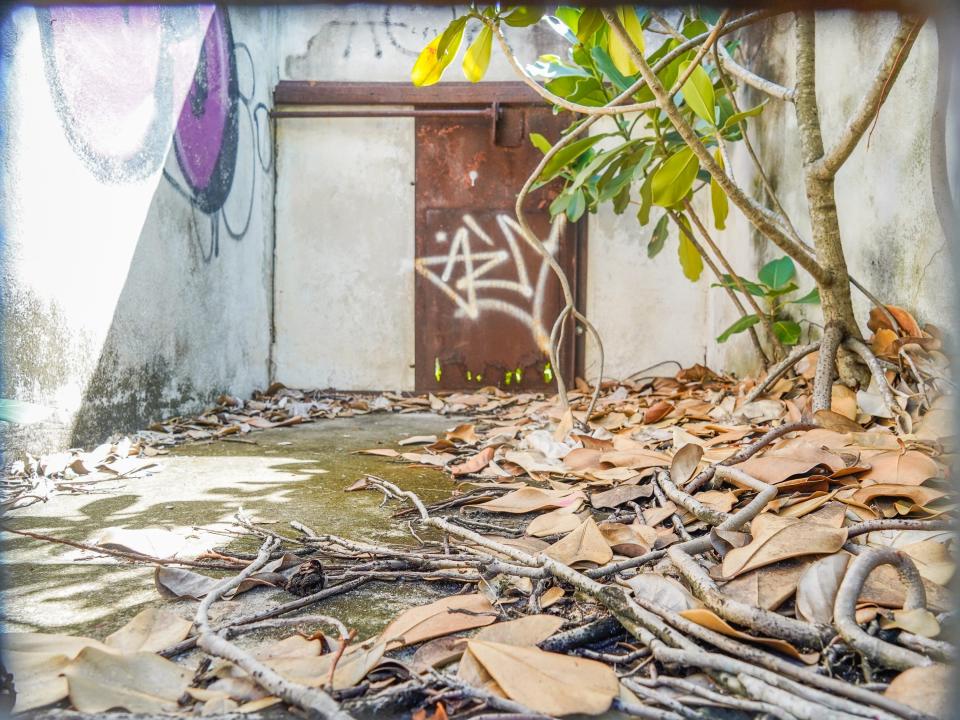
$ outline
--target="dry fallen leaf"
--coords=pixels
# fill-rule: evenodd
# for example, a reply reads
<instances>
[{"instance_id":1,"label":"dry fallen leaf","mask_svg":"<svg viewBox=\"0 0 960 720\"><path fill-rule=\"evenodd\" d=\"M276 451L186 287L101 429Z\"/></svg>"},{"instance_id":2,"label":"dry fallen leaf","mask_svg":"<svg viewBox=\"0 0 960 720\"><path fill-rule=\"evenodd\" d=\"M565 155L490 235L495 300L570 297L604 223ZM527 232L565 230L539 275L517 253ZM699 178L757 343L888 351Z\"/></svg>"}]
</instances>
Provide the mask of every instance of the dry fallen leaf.
<instances>
[{"instance_id":1,"label":"dry fallen leaf","mask_svg":"<svg viewBox=\"0 0 960 720\"><path fill-rule=\"evenodd\" d=\"M561 491L528 487L514 491L495 499L468 507L484 510L488 512L500 512L514 514L522 514L540 510L566 507L584 500L584 493L567 490Z\"/></svg>"},{"instance_id":2,"label":"dry fallen leaf","mask_svg":"<svg viewBox=\"0 0 960 720\"><path fill-rule=\"evenodd\" d=\"M627 584L636 596L673 612L678 612L702 607L702 603L698 600L680 583L672 578L652 572L648 572L639 574L628 580Z\"/></svg>"},{"instance_id":3,"label":"dry fallen leaf","mask_svg":"<svg viewBox=\"0 0 960 720\"><path fill-rule=\"evenodd\" d=\"M505 644L472 640L468 644L468 651L499 686L507 697L536 712L558 716L576 714L598 715L608 710L612 701L619 694L619 681L613 669L599 662L582 658L547 652L532 647L517 647Z\"/></svg>"},{"instance_id":4,"label":"dry fallen leaf","mask_svg":"<svg viewBox=\"0 0 960 720\"><path fill-rule=\"evenodd\" d=\"M939 635L941 628L935 616L928 610L921 607L909 610L901 609L893 611L893 618L891 619L881 616L880 621L880 627L884 629L901 629L922 637L933 638Z\"/></svg>"},{"instance_id":5,"label":"dry fallen leaf","mask_svg":"<svg viewBox=\"0 0 960 720\"><path fill-rule=\"evenodd\" d=\"M3 655L4 666L13 676L16 692L16 701L12 710L14 714L35 708L43 707L59 701L68 696L67 679L61 675L72 660L66 655L43 652L18 652L5 648Z\"/></svg>"},{"instance_id":6,"label":"dry fallen leaf","mask_svg":"<svg viewBox=\"0 0 960 720\"><path fill-rule=\"evenodd\" d=\"M403 612L384 629L380 636L381 641L389 645L391 649L414 644L437 637L490 624L497 620L496 610L482 594L448 596L432 603L411 608Z\"/></svg>"},{"instance_id":7,"label":"dry fallen leaf","mask_svg":"<svg viewBox=\"0 0 960 720\"><path fill-rule=\"evenodd\" d=\"M642 485L621 485L607 491L595 493L590 496L590 503L595 508L615 508L629 501L634 501L641 498L648 498L652 496L653 490L650 484Z\"/></svg>"},{"instance_id":8,"label":"dry fallen leaf","mask_svg":"<svg viewBox=\"0 0 960 720\"><path fill-rule=\"evenodd\" d=\"M837 529L802 519L784 518L768 513L762 513L751 522L750 528L753 539L748 545L730 550L722 561L722 577L729 579L753 569L789 558L810 555L834 553L842 547L847 537L847 529Z\"/></svg>"},{"instance_id":9,"label":"dry fallen leaf","mask_svg":"<svg viewBox=\"0 0 960 720\"><path fill-rule=\"evenodd\" d=\"M101 713L113 708L122 708L134 713L164 713L178 710L177 700L183 695L193 675L192 671L155 654L142 652L122 654L102 651L89 646L81 652L65 671L68 683L70 701L75 709L83 713Z\"/></svg>"},{"instance_id":10,"label":"dry fallen leaf","mask_svg":"<svg viewBox=\"0 0 960 720\"><path fill-rule=\"evenodd\" d=\"M186 638L192 627L193 623L168 610L161 608L149 608L142 611L123 627L105 638L105 644L120 652L157 652Z\"/></svg>"},{"instance_id":11,"label":"dry fallen leaf","mask_svg":"<svg viewBox=\"0 0 960 720\"><path fill-rule=\"evenodd\" d=\"M849 558L848 553L837 553L817 560L808 567L799 580L796 593L796 613L799 618L812 623L829 624L833 618L833 607L837 592L845 574Z\"/></svg>"},{"instance_id":12,"label":"dry fallen leaf","mask_svg":"<svg viewBox=\"0 0 960 720\"><path fill-rule=\"evenodd\" d=\"M940 477L942 473L937 463L927 455L914 450L903 453L896 451L883 452L869 457L870 469L860 477L861 481L870 481L874 483L882 484L920 485L931 478Z\"/></svg>"},{"instance_id":13,"label":"dry fallen leaf","mask_svg":"<svg viewBox=\"0 0 960 720\"><path fill-rule=\"evenodd\" d=\"M636 557L647 553L655 546L658 536L656 529L650 526L640 524L635 522L630 524L604 522L597 526L608 544L615 553L629 557Z\"/></svg>"},{"instance_id":14,"label":"dry fallen leaf","mask_svg":"<svg viewBox=\"0 0 960 720\"><path fill-rule=\"evenodd\" d=\"M696 471L700 461L704 453L704 448L697 444L690 443L680 448L674 456L670 468L671 481L678 487L682 487L692 478Z\"/></svg>"},{"instance_id":15,"label":"dry fallen leaf","mask_svg":"<svg viewBox=\"0 0 960 720\"><path fill-rule=\"evenodd\" d=\"M518 619L494 624L481 629L471 640L476 641L492 642L515 646L532 647L553 635L563 624L563 618L551 615L542 614L522 617ZM471 653L464 653L458 668L458 677L466 683L479 687L489 687L491 677Z\"/></svg>"},{"instance_id":16,"label":"dry fallen leaf","mask_svg":"<svg viewBox=\"0 0 960 720\"><path fill-rule=\"evenodd\" d=\"M337 662L333 680L333 689L344 689L355 686L379 663L388 645L379 638L375 637L357 645L349 645ZM329 653L319 656L280 656L264 660L265 664L289 680L312 687L327 687L329 679L330 669L336 653Z\"/></svg>"},{"instance_id":17,"label":"dry fallen leaf","mask_svg":"<svg viewBox=\"0 0 960 720\"><path fill-rule=\"evenodd\" d=\"M580 505L575 505L565 508L560 508L537 516L529 523L525 531L527 535L534 537L544 537L569 533L580 526L581 520L575 513Z\"/></svg>"},{"instance_id":18,"label":"dry fallen leaf","mask_svg":"<svg viewBox=\"0 0 960 720\"><path fill-rule=\"evenodd\" d=\"M722 586L723 593L739 601L768 610L775 610L794 594L801 576L809 564L809 558L793 558L759 568L742 574Z\"/></svg>"},{"instance_id":19,"label":"dry fallen leaf","mask_svg":"<svg viewBox=\"0 0 960 720\"><path fill-rule=\"evenodd\" d=\"M487 466L493 458L496 450L492 445L482 450L469 458L464 462L450 467L451 473L455 476L478 472Z\"/></svg>"},{"instance_id":20,"label":"dry fallen leaf","mask_svg":"<svg viewBox=\"0 0 960 720\"><path fill-rule=\"evenodd\" d=\"M544 553L556 560L567 565L584 562L603 564L612 559L613 552L592 517L582 523L579 527L557 542L547 548Z\"/></svg>"},{"instance_id":21,"label":"dry fallen leaf","mask_svg":"<svg viewBox=\"0 0 960 720\"><path fill-rule=\"evenodd\" d=\"M930 666L913 668L904 671L896 676L884 692L885 697L907 705L923 713L945 720L951 716L950 703L954 687L953 678L953 667L941 664L935 664Z\"/></svg>"},{"instance_id":22,"label":"dry fallen leaf","mask_svg":"<svg viewBox=\"0 0 960 720\"><path fill-rule=\"evenodd\" d=\"M182 598L201 599L220 581L214 578L180 568L162 566L156 568L154 575L155 585L160 595L168 599L178 599Z\"/></svg>"}]
</instances>

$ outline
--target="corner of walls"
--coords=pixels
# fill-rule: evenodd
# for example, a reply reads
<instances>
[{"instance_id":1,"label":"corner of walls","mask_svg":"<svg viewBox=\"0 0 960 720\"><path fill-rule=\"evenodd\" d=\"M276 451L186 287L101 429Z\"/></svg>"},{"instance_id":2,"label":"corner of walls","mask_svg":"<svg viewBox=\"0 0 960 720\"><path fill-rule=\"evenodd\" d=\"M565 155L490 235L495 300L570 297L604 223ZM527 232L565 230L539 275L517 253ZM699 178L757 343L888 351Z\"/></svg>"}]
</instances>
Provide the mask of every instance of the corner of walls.
<instances>
[{"instance_id":1,"label":"corner of walls","mask_svg":"<svg viewBox=\"0 0 960 720\"><path fill-rule=\"evenodd\" d=\"M244 395L268 382L270 271L273 148L268 113L275 76L272 59L276 9L138 6L132 9L89 7L15 10L8 21L18 40L4 59L4 134L0 150L4 162L2 235L6 241L4 288L12 299L4 304L4 395L50 408L47 423L4 428L8 449L38 452L60 446L100 442L112 433L136 429L165 416L198 409L222 392Z\"/></svg>"}]
</instances>

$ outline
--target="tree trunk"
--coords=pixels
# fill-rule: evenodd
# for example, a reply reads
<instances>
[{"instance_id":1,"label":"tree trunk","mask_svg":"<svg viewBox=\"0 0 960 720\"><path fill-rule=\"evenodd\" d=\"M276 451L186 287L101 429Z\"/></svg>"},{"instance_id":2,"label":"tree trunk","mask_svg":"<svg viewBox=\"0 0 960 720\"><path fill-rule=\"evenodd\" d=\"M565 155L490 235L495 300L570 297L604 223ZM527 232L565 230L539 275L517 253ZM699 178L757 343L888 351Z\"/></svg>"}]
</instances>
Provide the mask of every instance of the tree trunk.
<instances>
[{"instance_id":1,"label":"tree trunk","mask_svg":"<svg viewBox=\"0 0 960 720\"><path fill-rule=\"evenodd\" d=\"M814 244L817 260L825 273L818 283L825 326L838 326L846 337L862 338L853 310L846 261L844 256L838 218L833 177L825 178L817 176L812 167L824 154L824 149L816 96L815 35L815 21L813 12L802 12L796 14L796 88L795 105L804 166L805 186ZM865 378L864 370L853 356L841 349L838 361L841 381L853 385Z\"/></svg>"}]
</instances>

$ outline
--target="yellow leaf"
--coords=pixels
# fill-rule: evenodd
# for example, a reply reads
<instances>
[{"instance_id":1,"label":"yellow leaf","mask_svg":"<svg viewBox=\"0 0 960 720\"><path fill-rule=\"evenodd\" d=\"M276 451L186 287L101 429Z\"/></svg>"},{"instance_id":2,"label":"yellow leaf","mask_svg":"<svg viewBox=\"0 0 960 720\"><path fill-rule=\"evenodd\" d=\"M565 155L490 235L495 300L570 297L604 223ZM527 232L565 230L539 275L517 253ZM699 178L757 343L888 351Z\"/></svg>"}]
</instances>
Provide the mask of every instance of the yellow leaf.
<instances>
[{"instance_id":1,"label":"yellow leaf","mask_svg":"<svg viewBox=\"0 0 960 720\"><path fill-rule=\"evenodd\" d=\"M413 84L418 87L430 85L436 83L440 78L443 69L440 65L437 55L438 48L442 35L438 35L434 40L423 49L417 59L411 72L411 79Z\"/></svg>"},{"instance_id":2,"label":"yellow leaf","mask_svg":"<svg viewBox=\"0 0 960 720\"><path fill-rule=\"evenodd\" d=\"M463 71L466 78L471 82L477 82L483 78L489 65L492 45L492 31L490 26L484 25L480 32L465 54L463 62Z\"/></svg>"}]
</instances>

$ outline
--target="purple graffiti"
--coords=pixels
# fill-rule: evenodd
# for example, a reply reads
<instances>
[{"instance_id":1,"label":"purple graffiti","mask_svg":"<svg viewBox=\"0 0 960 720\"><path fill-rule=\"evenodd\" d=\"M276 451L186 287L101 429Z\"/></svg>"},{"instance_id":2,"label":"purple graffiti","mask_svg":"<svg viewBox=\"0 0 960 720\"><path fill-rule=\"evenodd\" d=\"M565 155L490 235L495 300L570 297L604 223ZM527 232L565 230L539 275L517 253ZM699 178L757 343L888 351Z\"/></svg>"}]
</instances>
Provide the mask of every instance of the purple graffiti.
<instances>
[{"instance_id":1,"label":"purple graffiti","mask_svg":"<svg viewBox=\"0 0 960 720\"><path fill-rule=\"evenodd\" d=\"M231 189L237 157L238 135L238 82L232 34L228 15L224 9L218 7L212 17L201 49L192 84L181 112L173 140L178 164L198 209L206 213L214 213L222 207Z\"/></svg>"}]
</instances>

